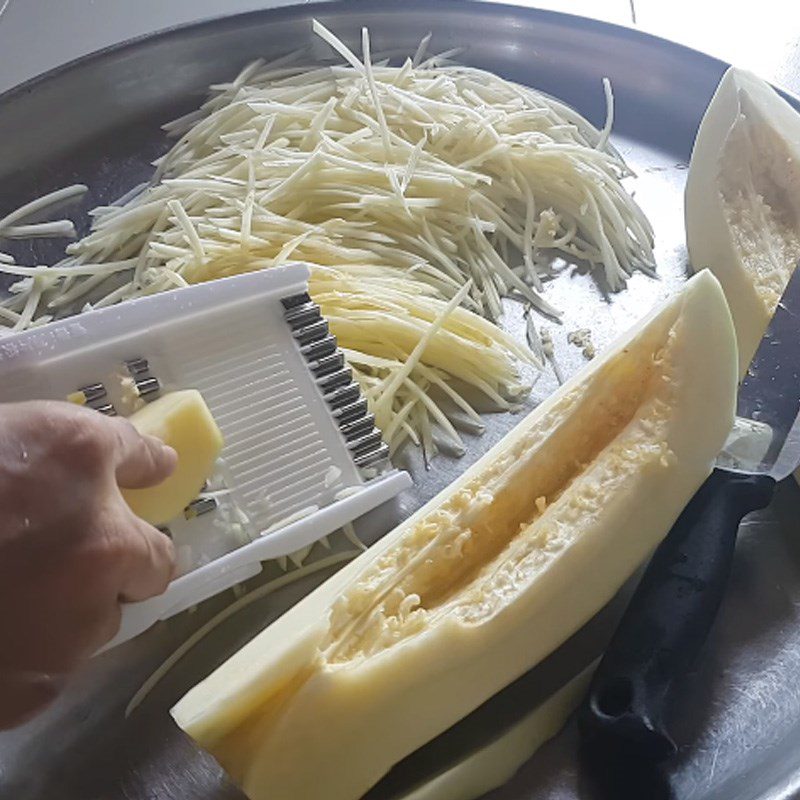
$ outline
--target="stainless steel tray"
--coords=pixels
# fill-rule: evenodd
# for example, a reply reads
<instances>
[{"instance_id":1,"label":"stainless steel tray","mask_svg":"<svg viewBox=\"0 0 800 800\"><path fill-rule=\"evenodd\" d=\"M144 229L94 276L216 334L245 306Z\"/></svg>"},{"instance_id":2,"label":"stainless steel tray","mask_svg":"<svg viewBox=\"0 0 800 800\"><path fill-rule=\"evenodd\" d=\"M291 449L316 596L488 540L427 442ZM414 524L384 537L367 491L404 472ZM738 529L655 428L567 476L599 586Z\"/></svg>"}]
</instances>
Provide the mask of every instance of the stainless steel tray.
<instances>
[{"instance_id":1,"label":"stainless steel tray","mask_svg":"<svg viewBox=\"0 0 800 800\"><path fill-rule=\"evenodd\" d=\"M311 41L310 19L314 16L354 43L361 25L369 25L375 48L412 51L422 35L433 30L435 48L466 47L461 59L556 94L599 123L603 117L602 76L611 77L617 101L614 141L640 176L631 186L656 227L660 281L636 275L625 293L605 298L590 277L566 272L548 290L549 299L567 311L563 328L553 330L559 360L566 374L580 367L583 357L566 340L566 331L591 326L598 347L680 284L686 272L681 199L686 167L697 124L725 65L699 53L630 30L558 14L491 4L416 0L387 4L368 0L259 12L181 28L90 56L0 97L0 210L77 179L93 187L81 210L114 199L150 174L149 162L166 147L158 125L199 105L208 84L232 77L243 63L254 57L276 55ZM231 597L219 597L93 662L47 714L18 731L0 734L0 797L12 800L230 799L242 797L211 759L197 750L175 727L166 711L179 696L323 578L319 575L274 594L230 620L180 662L137 713L125 722L121 711L133 693L156 666ZM730 590L700 665L686 681L684 712L677 722L680 740L688 744L671 771L675 796L681 800L740 800L800 797L800 628L795 624L800 600L800 539L797 535L800 489L787 481L771 509L745 522L740 537ZM591 798L576 769L576 735L571 725L493 796L498 800ZM493 415L483 437L470 440L470 453L459 461L440 456L427 474L412 455L416 489L363 521L359 532L373 541L444 486L518 421L514 415ZM586 663L610 628L614 609L590 624L574 659ZM552 390L556 381L549 373L536 384L530 407ZM521 309L508 304L505 325L522 336ZM60 245L38 243L34 251L42 259L57 258Z\"/></svg>"}]
</instances>

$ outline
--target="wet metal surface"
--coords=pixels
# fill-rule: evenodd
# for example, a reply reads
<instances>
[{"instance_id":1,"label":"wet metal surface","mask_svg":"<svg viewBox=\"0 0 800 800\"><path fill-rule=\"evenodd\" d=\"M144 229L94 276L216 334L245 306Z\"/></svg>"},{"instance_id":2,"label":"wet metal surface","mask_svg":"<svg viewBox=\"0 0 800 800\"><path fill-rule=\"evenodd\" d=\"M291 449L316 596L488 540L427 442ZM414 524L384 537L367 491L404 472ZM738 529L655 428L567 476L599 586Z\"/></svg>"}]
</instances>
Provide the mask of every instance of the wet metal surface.
<instances>
[{"instance_id":1,"label":"wet metal surface","mask_svg":"<svg viewBox=\"0 0 800 800\"><path fill-rule=\"evenodd\" d=\"M309 19L314 15L352 43L361 25L370 26L375 51L392 46L412 52L422 35L433 30L436 49L464 46L463 60L557 94L599 124L603 116L602 76L611 77L617 102L616 144L639 175L629 184L656 227L659 280L636 275L625 293L606 298L590 277L568 270L546 288L547 299L566 311L562 327L547 322L563 372L570 375L585 362L579 348L566 342L568 331L589 327L597 349L682 283L686 269L681 195L695 127L725 66L719 61L629 30L552 14L496 5L411 2L381 6L368 2L277 10L181 30L105 54L0 98L0 212L58 186L80 180L93 188L73 214L114 199L150 174L149 162L166 147L159 125L201 103L206 85L232 77L243 63L257 56L271 56L312 41ZM128 721L123 718L124 705L154 668L206 620L232 600L231 593L207 602L193 614L183 614L95 661L48 714L16 732L0 734L0 799L19 800L231 800L242 797L216 766L177 730L166 711L183 693L323 578L309 577L259 601L224 624L186 656ZM789 481L779 491L773 507L746 520L740 537L730 589L702 661L686 682L685 699L674 715L678 740L686 744L670 774L679 800L744 800L794 797L800 782L800 533L797 526L800 490ZM575 726L570 725L492 797L498 800L593 798L577 770ZM373 541L451 481L520 419L509 414L489 416L485 435L468 438L471 450L460 460L438 457L429 473L411 456L417 487L361 522L358 528L367 541ZM525 330L521 307L508 302L504 325L522 338ZM536 383L529 407L545 397L557 385L551 370ZM39 244L37 256L53 261L64 243ZM583 664L594 658L598 637L587 636L594 644L574 657Z\"/></svg>"}]
</instances>

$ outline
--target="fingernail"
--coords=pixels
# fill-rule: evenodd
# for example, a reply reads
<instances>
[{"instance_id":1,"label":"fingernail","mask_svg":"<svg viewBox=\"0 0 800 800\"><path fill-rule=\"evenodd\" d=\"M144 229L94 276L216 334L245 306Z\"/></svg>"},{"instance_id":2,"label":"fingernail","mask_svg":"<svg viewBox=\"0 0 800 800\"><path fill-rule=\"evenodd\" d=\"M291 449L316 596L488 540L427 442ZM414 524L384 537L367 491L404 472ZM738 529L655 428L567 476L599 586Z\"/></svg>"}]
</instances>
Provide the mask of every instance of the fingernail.
<instances>
[{"instance_id":1,"label":"fingernail","mask_svg":"<svg viewBox=\"0 0 800 800\"><path fill-rule=\"evenodd\" d=\"M152 448L157 451L166 458L177 458L176 450L156 436L145 433L144 437Z\"/></svg>"},{"instance_id":2,"label":"fingernail","mask_svg":"<svg viewBox=\"0 0 800 800\"><path fill-rule=\"evenodd\" d=\"M164 459L170 463L173 470L176 467L178 462L178 454L176 450L172 447L166 444L162 443Z\"/></svg>"},{"instance_id":3,"label":"fingernail","mask_svg":"<svg viewBox=\"0 0 800 800\"><path fill-rule=\"evenodd\" d=\"M164 442L156 436L148 435L144 435L153 455L160 463L160 468L164 470L167 474L171 474L177 466L178 460L178 455L175 449Z\"/></svg>"}]
</instances>

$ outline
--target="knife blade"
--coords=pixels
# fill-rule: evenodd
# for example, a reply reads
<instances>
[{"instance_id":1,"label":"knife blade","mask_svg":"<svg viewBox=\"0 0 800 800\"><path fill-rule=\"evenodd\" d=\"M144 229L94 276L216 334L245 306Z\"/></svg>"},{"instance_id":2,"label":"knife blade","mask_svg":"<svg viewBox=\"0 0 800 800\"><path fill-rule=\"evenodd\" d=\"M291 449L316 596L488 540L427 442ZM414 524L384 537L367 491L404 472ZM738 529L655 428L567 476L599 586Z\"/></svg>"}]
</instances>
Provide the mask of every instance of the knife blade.
<instances>
[{"instance_id":1,"label":"knife blade","mask_svg":"<svg viewBox=\"0 0 800 800\"><path fill-rule=\"evenodd\" d=\"M399 762L364 796L363 800L404 800L417 789L449 771L471 756L501 739L557 691L596 660L607 644L631 596L634 587L626 585L599 613L548 657L450 728Z\"/></svg>"},{"instance_id":2,"label":"knife blade","mask_svg":"<svg viewBox=\"0 0 800 800\"><path fill-rule=\"evenodd\" d=\"M739 523L746 514L769 505L777 482L789 476L800 463L800 267L794 271L742 383L737 398L737 424L709 479L702 485L653 556L597 670L579 716L583 740L607 753L614 752L659 763L678 750L664 723L665 710L679 700L679 683L699 654L719 608L730 571Z\"/></svg>"}]
</instances>

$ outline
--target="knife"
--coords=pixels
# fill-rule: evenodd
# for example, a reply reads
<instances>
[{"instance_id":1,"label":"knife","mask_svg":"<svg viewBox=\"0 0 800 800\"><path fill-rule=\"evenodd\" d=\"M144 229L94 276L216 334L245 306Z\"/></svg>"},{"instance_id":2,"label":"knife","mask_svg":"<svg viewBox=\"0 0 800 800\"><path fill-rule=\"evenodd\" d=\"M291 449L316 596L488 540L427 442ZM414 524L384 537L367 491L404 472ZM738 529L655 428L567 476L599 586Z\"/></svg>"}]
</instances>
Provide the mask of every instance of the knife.
<instances>
[{"instance_id":1,"label":"knife","mask_svg":"<svg viewBox=\"0 0 800 800\"><path fill-rule=\"evenodd\" d=\"M415 791L501 739L535 710L597 659L607 645L632 594L632 587L626 585L598 614L545 659L450 728L412 753L393 767L361 800L404 800Z\"/></svg>"},{"instance_id":2,"label":"knife","mask_svg":"<svg viewBox=\"0 0 800 800\"><path fill-rule=\"evenodd\" d=\"M530 712L593 661L611 640L581 714L582 754L591 749L590 757L601 769L592 769L591 787L614 800L661 800L671 795L663 775L645 758L632 769L630 759L622 763L602 746L608 742L625 743L629 736L647 751L674 752L675 746L660 721L669 689L690 664L706 636L722 596L732 556L738 524L746 513L769 504L776 482L789 474L800 459L800 375L800 268L792 277L739 393L736 422L715 468L657 551L634 593L628 585L590 622L551 655L455 725L402 760L366 794L363 800L402 800L412 792L503 737ZM628 709L615 709L604 695L620 678L635 683L635 700ZM601 771L624 774L624 787L611 775L612 795L607 781L596 778ZM690 561L673 575L673 561L686 551ZM675 652L662 650L668 637ZM792 389L788 397L782 396L784 386ZM656 627L664 633L653 636Z\"/></svg>"},{"instance_id":3,"label":"knife","mask_svg":"<svg viewBox=\"0 0 800 800\"><path fill-rule=\"evenodd\" d=\"M800 267L792 275L767 331L754 356L738 394L736 442L719 456L712 474L698 490L652 558L596 672L578 718L584 743L604 752L624 754L628 759L660 763L678 750L664 723L664 713L679 695L679 682L697 657L716 616L729 576L739 524L746 514L769 505L777 482L790 475L800 461ZM770 433L763 447L763 431Z\"/></svg>"}]
</instances>

